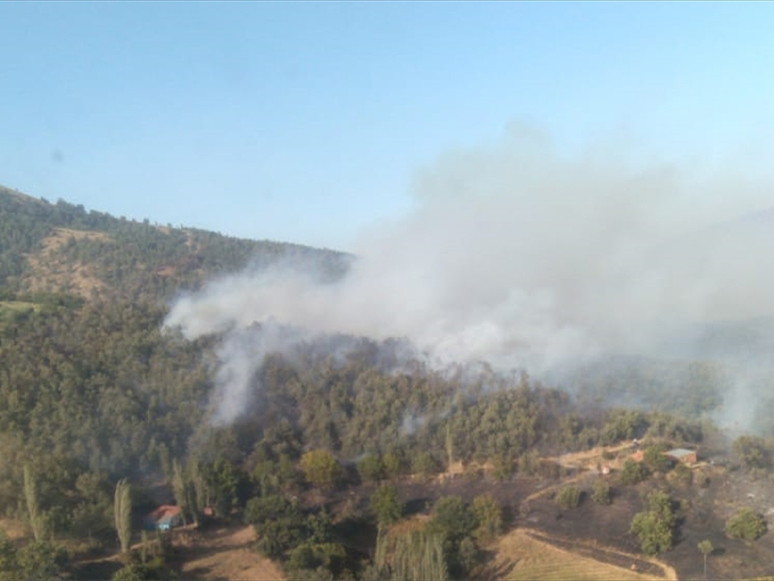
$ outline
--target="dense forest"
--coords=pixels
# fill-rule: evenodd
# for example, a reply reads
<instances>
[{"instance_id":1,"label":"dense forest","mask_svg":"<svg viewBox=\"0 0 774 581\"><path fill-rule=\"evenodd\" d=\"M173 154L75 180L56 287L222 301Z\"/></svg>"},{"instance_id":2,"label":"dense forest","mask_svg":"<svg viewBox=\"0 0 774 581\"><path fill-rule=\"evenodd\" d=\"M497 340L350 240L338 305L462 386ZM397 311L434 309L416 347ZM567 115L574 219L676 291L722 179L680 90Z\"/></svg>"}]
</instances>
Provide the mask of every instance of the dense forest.
<instances>
[{"instance_id":1,"label":"dense forest","mask_svg":"<svg viewBox=\"0 0 774 581\"><path fill-rule=\"evenodd\" d=\"M220 335L189 341L175 330L162 328L170 300L181 290L192 289L219 274L296 257L317 261L333 278L344 273L352 256L283 243L245 241L202 231L119 219L64 202L50 203L0 188L0 516L29 522L38 543L18 548L0 537L0 563L10 575L51 577L66 565L57 543L78 539L113 547L124 544L117 510L121 482L131 482L134 511L148 510L172 496L189 520L199 521L212 506L215 518L244 519L276 544L260 549L297 572L296 578L366 577L376 571L399 578L404 570L395 556L420 547L431 575L465 576L475 560L475 539L500 519L485 497L468 506L448 499L435 508L436 528L407 540L380 538L382 559L352 564L352 555L335 541L329 516L318 508L300 507L287 494L311 487L327 488L388 480L404 474L431 476L458 462L492 465L496 478L557 472L560 467L540 461L543 456L648 436L680 443L700 443L714 431L708 415L721 403L725 380L721 370L706 362L622 362L587 371L561 390L531 379L524 370L502 375L485 365L432 369L400 339L377 342L366 338L330 336L267 355L251 382L250 405L233 425L215 426L210 420ZM402 510L387 487L373 501L376 519L388 521ZM761 469L772 467L769 443L755 439L739 451L760 458ZM151 570L128 562L124 578L149 578ZM686 389L669 390L677 375ZM258 325L245 333L261 333Z\"/></svg>"}]
</instances>

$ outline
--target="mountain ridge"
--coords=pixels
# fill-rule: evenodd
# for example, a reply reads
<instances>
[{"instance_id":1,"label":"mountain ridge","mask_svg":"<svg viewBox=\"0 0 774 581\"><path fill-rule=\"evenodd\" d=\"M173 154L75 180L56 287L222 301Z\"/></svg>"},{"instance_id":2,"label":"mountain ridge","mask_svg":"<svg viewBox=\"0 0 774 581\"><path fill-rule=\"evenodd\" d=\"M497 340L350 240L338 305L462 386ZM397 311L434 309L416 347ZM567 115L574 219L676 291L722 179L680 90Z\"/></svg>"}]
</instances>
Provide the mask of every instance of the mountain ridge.
<instances>
[{"instance_id":1,"label":"mountain ridge","mask_svg":"<svg viewBox=\"0 0 774 581\"><path fill-rule=\"evenodd\" d=\"M55 203L0 185L0 288L13 293L48 292L80 295L87 299L98 296L109 298L168 300L178 291L195 289L213 277L252 266L261 268L279 260L314 260L333 276L341 276L353 257L346 253L287 242L244 239L196 228L163 226L146 219L142 221L119 218L59 199Z\"/></svg>"}]
</instances>

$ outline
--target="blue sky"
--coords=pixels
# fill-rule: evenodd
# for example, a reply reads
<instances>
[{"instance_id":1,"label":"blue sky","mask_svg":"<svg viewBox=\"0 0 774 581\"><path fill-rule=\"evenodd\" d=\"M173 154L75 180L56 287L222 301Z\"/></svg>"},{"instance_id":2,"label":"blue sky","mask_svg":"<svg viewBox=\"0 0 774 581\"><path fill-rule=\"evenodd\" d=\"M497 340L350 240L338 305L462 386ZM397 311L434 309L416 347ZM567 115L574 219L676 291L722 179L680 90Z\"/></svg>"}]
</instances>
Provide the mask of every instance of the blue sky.
<instances>
[{"instance_id":1,"label":"blue sky","mask_svg":"<svg viewBox=\"0 0 774 581\"><path fill-rule=\"evenodd\" d=\"M348 249L363 227L410 211L412 176L448 149L486 147L501 141L511 123L529 124L547 132L568 155L585 144L635 143L634 157L736 163L755 169L770 165L774 135L774 3L710 3L308 2L164 2L2 2L0 16L0 183L53 201L59 198L126 217L211 229L237 236L274 239Z\"/></svg>"}]
</instances>

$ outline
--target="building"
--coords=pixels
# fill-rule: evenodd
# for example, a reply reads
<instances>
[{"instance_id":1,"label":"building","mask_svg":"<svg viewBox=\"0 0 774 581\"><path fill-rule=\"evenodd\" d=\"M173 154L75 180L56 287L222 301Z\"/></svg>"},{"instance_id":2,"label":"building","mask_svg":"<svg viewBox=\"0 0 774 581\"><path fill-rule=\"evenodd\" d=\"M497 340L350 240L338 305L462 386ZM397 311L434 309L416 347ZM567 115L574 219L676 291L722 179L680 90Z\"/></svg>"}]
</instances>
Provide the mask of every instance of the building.
<instances>
[{"instance_id":1,"label":"building","mask_svg":"<svg viewBox=\"0 0 774 581\"><path fill-rule=\"evenodd\" d=\"M693 464L697 462L697 456L696 451L683 448L677 448L664 453L667 457L681 463L686 464Z\"/></svg>"},{"instance_id":2,"label":"building","mask_svg":"<svg viewBox=\"0 0 774 581\"><path fill-rule=\"evenodd\" d=\"M180 507L172 505L161 505L146 516L145 523L145 529L150 530L167 531L183 524L183 519Z\"/></svg>"}]
</instances>

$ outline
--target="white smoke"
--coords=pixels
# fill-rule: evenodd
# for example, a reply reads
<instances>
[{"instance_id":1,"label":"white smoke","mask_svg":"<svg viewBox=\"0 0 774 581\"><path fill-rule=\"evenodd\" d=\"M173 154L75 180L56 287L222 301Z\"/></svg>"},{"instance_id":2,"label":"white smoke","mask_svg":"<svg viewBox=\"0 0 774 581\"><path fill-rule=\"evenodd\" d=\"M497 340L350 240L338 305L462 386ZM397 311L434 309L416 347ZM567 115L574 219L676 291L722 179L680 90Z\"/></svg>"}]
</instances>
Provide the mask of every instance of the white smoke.
<instances>
[{"instance_id":1,"label":"white smoke","mask_svg":"<svg viewBox=\"0 0 774 581\"><path fill-rule=\"evenodd\" d=\"M374 338L405 337L440 363L486 360L503 369L525 368L533 375L612 351L634 352L649 348L655 337L671 325L774 314L774 261L764 260L773 238L774 222L763 221L764 227L714 227L772 203L766 190L707 173L704 180L669 164L636 170L619 161L595 158L559 159L542 138L513 134L492 150L454 152L446 155L418 175L415 188L417 207L410 216L364 233L356 249L357 258L344 279L324 283L302 266L286 262L260 271L248 271L214 281L200 292L179 298L171 310L166 325L180 326L189 339L214 332L228 332L222 347L218 419L230 422L246 404L247 385L271 340L258 349L240 344L240 328L271 319L316 333L343 333Z\"/></svg>"}]
</instances>

